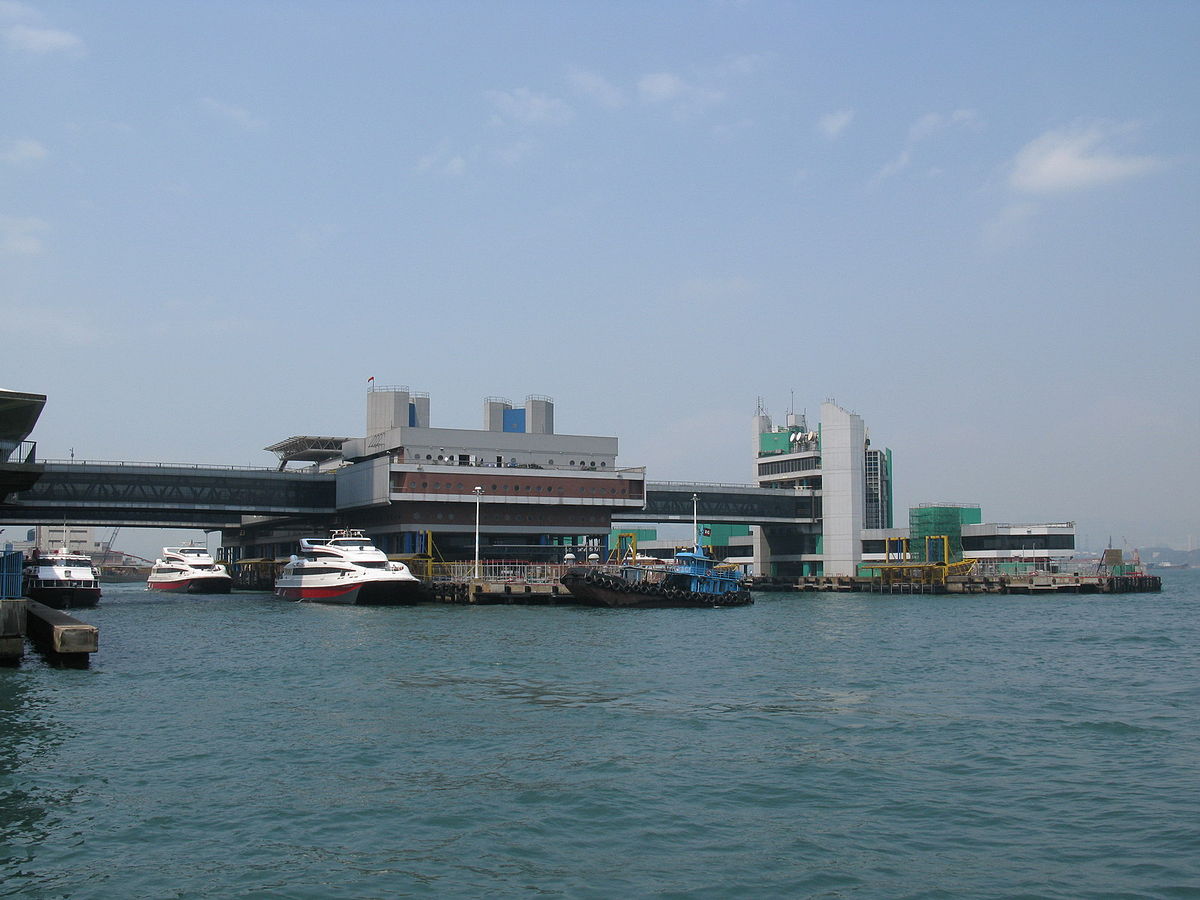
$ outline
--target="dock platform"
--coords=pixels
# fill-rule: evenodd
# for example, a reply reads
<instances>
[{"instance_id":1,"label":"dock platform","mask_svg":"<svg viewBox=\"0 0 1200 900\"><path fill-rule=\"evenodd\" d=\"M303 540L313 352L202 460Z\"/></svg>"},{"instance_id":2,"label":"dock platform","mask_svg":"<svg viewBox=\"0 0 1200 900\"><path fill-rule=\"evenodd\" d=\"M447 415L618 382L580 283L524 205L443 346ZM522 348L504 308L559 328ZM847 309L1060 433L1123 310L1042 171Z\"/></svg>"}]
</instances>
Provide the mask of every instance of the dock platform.
<instances>
[{"instance_id":1,"label":"dock platform","mask_svg":"<svg viewBox=\"0 0 1200 900\"><path fill-rule=\"evenodd\" d=\"M483 578L460 581L440 580L431 582L426 587L432 602L456 604L489 604L558 605L578 602L562 584L542 581L532 582L517 580L495 580Z\"/></svg>"}]
</instances>

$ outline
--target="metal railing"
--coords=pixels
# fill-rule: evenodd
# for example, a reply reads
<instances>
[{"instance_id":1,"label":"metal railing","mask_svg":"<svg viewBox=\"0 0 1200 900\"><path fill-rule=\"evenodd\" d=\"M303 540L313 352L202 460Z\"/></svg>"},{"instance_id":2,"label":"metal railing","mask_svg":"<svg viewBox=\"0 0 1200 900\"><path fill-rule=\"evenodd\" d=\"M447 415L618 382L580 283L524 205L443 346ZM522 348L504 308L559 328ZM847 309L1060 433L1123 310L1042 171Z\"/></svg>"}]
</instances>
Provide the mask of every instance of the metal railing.
<instances>
[{"instance_id":1,"label":"metal railing","mask_svg":"<svg viewBox=\"0 0 1200 900\"><path fill-rule=\"evenodd\" d=\"M83 466L109 466L139 468L238 471L269 473L279 473L278 468L273 466L240 466L234 465L139 461L86 459L73 458L69 459L46 459L41 462L50 465ZM315 467L285 470L287 474L326 474L317 471Z\"/></svg>"},{"instance_id":2,"label":"metal railing","mask_svg":"<svg viewBox=\"0 0 1200 900\"><path fill-rule=\"evenodd\" d=\"M557 583L569 567L563 564L506 562L502 561L480 561L478 569L478 577L488 581L506 583ZM462 582L475 578L475 564L471 561L444 563L432 563L427 566L427 576L430 580ZM419 567L409 563L410 568L420 577Z\"/></svg>"},{"instance_id":3,"label":"metal railing","mask_svg":"<svg viewBox=\"0 0 1200 900\"><path fill-rule=\"evenodd\" d=\"M0 550L0 599L13 599L21 597L23 593L22 576L23 572L24 556L20 551L6 551Z\"/></svg>"},{"instance_id":4,"label":"metal railing","mask_svg":"<svg viewBox=\"0 0 1200 900\"><path fill-rule=\"evenodd\" d=\"M762 485L751 483L725 483L703 482L673 481L647 481L647 489L677 488L688 489L717 488L741 490L752 489L780 490Z\"/></svg>"},{"instance_id":5,"label":"metal railing","mask_svg":"<svg viewBox=\"0 0 1200 900\"><path fill-rule=\"evenodd\" d=\"M8 452L7 462L17 464L33 464L37 462L36 453L36 442L27 440L21 442Z\"/></svg>"},{"instance_id":6,"label":"metal railing","mask_svg":"<svg viewBox=\"0 0 1200 900\"><path fill-rule=\"evenodd\" d=\"M563 464L531 463L505 463L485 462L476 454L467 454L475 457L474 461L460 462L454 454L448 454L442 459L425 459L415 455L411 457L392 454L391 463L398 465L412 465L427 468L437 467L468 468L486 470L507 469L582 472L592 474L644 474L645 466L617 467L582 465L571 466Z\"/></svg>"}]
</instances>

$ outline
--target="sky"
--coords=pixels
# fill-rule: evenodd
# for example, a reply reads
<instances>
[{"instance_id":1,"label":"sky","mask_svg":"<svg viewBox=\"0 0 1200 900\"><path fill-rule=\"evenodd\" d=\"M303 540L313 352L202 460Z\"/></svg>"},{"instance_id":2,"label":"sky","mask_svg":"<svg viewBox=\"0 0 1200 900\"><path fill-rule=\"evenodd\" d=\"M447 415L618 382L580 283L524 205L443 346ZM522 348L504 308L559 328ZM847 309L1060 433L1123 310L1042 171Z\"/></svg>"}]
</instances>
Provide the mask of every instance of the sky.
<instances>
[{"instance_id":1,"label":"sky","mask_svg":"<svg viewBox=\"0 0 1200 900\"><path fill-rule=\"evenodd\" d=\"M1080 546L1200 544L1200 319L1196 304L1200 273L1200 4L1192 2L575 2L170 2L0 2L0 387L49 395L35 434L40 457L272 466L266 446L294 434L363 435L367 379L429 392L434 427L481 428L484 397L553 396L559 433L618 436L622 466L646 466L650 480L751 482L757 404L781 422L790 408L814 418L827 398L864 417L875 445L893 449L898 518L919 502L981 503L985 522L1076 521Z\"/></svg>"}]
</instances>

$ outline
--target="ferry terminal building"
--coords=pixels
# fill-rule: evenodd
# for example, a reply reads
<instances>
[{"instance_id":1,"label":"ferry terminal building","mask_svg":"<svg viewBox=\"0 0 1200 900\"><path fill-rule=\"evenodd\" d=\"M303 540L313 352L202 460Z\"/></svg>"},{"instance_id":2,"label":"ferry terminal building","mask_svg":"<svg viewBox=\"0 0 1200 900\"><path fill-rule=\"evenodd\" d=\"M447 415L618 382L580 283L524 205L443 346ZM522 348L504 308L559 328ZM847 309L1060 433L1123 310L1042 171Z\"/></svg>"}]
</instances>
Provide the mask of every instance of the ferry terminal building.
<instances>
[{"instance_id":1,"label":"ferry terminal building","mask_svg":"<svg viewBox=\"0 0 1200 900\"><path fill-rule=\"evenodd\" d=\"M295 436L267 447L280 458L280 468L298 464L335 476L337 521L246 517L241 526L222 533L228 559L281 558L293 553L299 537L322 535L332 527L360 527L388 554L428 554L447 560L472 559L478 512L481 558L560 563L569 550L581 559L593 553L605 560L617 534L611 520L618 511L624 520L645 507L646 469L618 465L618 438L555 433L553 399L531 394L521 407L504 398L485 398L481 429L432 428L429 394L400 387L372 387L367 394L366 437ZM1044 564L1074 554L1074 523L983 524L978 505L936 504L909 510L909 528L894 527L891 450L874 446L862 417L831 402L821 404L820 421L811 429L803 415L790 414L778 427L760 406L754 418L754 485L794 493L800 517L794 523L748 527L749 535L727 537L713 551L756 575L852 575L873 563L897 560L900 552L923 554L926 535L952 532L956 552L997 565L1020 560ZM668 557L678 542L641 540L638 548ZM717 527L713 533L736 535L737 527Z\"/></svg>"},{"instance_id":2,"label":"ferry terminal building","mask_svg":"<svg viewBox=\"0 0 1200 900\"><path fill-rule=\"evenodd\" d=\"M300 537L324 534L331 527L360 527L389 554L428 554L449 560L473 559L477 512L481 558L560 562L568 549L605 554L613 511L645 507L645 469L618 467L618 438L557 434L554 429L554 404L552 398L531 394L521 407L502 397L484 399L482 429L432 428L429 394L401 386L371 388L367 394L366 437L295 436L267 447L280 458L280 469L296 462L335 475L338 522L247 518L239 529L223 532L223 543L230 559L287 557Z\"/></svg>"}]
</instances>

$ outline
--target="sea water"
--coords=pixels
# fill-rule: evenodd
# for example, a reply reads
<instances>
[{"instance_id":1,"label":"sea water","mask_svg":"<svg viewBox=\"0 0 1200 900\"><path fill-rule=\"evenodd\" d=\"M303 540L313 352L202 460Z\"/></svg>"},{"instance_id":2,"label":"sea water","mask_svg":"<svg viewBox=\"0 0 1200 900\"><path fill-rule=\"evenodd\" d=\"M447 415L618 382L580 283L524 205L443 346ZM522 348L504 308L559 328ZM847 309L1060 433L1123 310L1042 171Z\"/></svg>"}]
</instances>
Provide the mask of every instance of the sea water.
<instances>
[{"instance_id":1,"label":"sea water","mask_svg":"<svg viewBox=\"0 0 1200 900\"><path fill-rule=\"evenodd\" d=\"M497 896L637 897L1088 898L1200 896L1200 571L1165 572L1162 594L1021 596L884 596L853 594L762 594L754 606L721 610L623 610L525 606L358 608L286 603L263 593L177 597L130 585L107 585L101 606L76 615L100 627L100 648L88 670L56 669L32 651L18 669L0 670L0 896L98 898Z\"/></svg>"}]
</instances>

